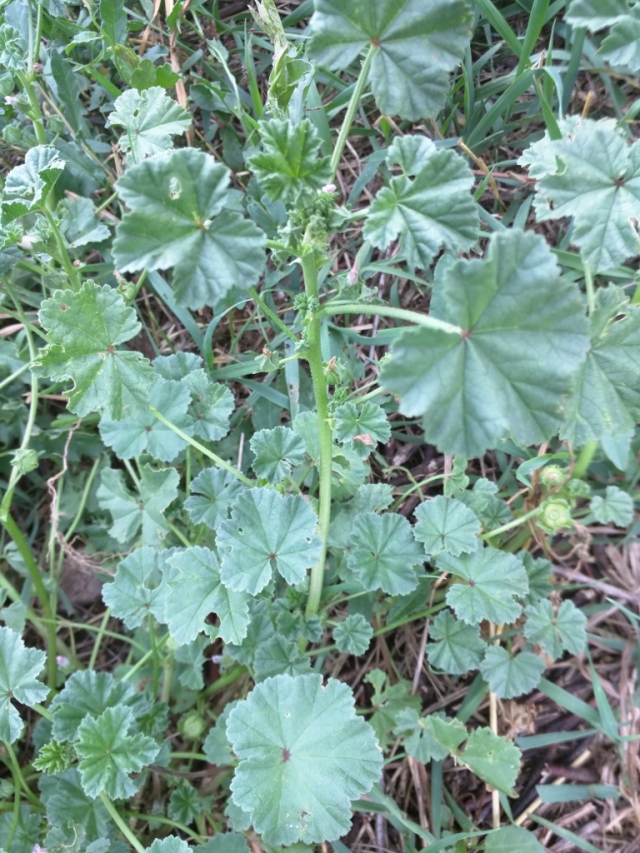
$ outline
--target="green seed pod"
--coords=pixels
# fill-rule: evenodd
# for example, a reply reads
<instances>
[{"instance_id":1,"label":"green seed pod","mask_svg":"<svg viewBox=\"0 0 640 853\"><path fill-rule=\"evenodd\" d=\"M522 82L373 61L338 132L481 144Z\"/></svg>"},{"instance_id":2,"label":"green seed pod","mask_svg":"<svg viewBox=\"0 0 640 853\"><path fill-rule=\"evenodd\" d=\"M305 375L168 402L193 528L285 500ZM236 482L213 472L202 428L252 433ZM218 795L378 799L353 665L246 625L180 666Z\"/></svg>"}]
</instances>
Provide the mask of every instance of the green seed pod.
<instances>
[{"instance_id":1,"label":"green seed pod","mask_svg":"<svg viewBox=\"0 0 640 853\"><path fill-rule=\"evenodd\" d=\"M178 728L183 735L190 740L196 740L200 738L207 726L206 722L199 712L192 710L179 720Z\"/></svg>"},{"instance_id":2,"label":"green seed pod","mask_svg":"<svg viewBox=\"0 0 640 853\"><path fill-rule=\"evenodd\" d=\"M549 465L543 468L540 475L540 482L547 486L554 487L559 485L566 479L567 471L558 465L552 464L554 465Z\"/></svg>"},{"instance_id":3,"label":"green seed pod","mask_svg":"<svg viewBox=\"0 0 640 853\"><path fill-rule=\"evenodd\" d=\"M560 499L553 499L544 503L542 512L538 518L538 523L540 527L548 533L552 534L563 528L570 527L574 524L571 517L571 509L570 505L566 500Z\"/></svg>"}]
</instances>

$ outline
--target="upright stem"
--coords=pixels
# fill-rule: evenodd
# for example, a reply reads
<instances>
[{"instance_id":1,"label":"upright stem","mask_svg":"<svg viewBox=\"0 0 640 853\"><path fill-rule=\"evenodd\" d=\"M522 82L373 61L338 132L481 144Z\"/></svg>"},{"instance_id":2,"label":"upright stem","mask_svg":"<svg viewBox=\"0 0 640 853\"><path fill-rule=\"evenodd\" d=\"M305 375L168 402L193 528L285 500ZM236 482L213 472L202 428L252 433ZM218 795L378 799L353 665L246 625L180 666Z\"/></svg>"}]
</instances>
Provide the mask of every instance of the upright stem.
<instances>
[{"instance_id":1,"label":"upright stem","mask_svg":"<svg viewBox=\"0 0 640 853\"><path fill-rule=\"evenodd\" d=\"M337 171L350 129L352 124L362 96L368 77L372 61L379 48L371 44L364 61L351 98L331 159L331 174L334 175Z\"/></svg>"},{"instance_id":2,"label":"upright stem","mask_svg":"<svg viewBox=\"0 0 640 853\"><path fill-rule=\"evenodd\" d=\"M318 462L319 478L319 511L318 532L321 542L321 547L318 561L311 571L309 595L306 610L307 617L317 614L321 598L331 506L332 447L332 432L328 414L328 399L321 348L321 318L315 314L307 327L307 338L308 350L306 356L310 368L318 419L320 453ZM301 257L306 297L318 300L318 287L316 257L313 251Z\"/></svg>"}]
</instances>

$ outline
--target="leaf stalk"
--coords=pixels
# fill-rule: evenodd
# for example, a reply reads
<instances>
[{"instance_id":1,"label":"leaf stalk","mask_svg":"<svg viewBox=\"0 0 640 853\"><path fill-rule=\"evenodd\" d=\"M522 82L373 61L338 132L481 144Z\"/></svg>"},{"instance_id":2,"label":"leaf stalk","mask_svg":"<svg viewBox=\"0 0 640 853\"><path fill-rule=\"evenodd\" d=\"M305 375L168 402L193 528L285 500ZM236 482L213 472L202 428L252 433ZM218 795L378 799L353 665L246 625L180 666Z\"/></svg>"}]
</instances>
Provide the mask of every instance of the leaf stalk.
<instances>
[{"instance_id":1,"label":"leaf stalk","mask_svg":"<svg viewBox=\"0 0 640 853\"><path fill-rule=\"evenodd\" d=\"M369 74L370 69L374 56L379 48L371 44L368 50L363 63L350 100L331 159L331 173L334 177L340 164L341 157L357 110L360 103Z\"/></svg>"},{"instance_id":2,"label":"leaf stalk","mask_svg":"<svg viewBox=\"0 0 640 853\"><path fill-rule=\"evenodd\" d=\"M383 316L405 321L436 331L440 331L461 336L465 333L462 328L430 316L409 310L397 308L389 305L379 305L356 302L332 302L321 307L316 316L320 317L350 313Z\"/></svg>"}]
</instances>

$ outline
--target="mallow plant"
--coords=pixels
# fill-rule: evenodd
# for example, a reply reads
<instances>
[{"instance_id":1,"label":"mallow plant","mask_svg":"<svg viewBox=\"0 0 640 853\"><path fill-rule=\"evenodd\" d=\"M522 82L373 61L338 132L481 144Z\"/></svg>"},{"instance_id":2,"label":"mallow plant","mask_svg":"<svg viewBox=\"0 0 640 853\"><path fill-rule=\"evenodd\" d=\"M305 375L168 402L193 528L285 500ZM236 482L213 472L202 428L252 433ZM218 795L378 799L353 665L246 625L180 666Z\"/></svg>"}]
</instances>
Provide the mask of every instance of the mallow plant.
<instances>
[{"instance_id":1,"label":"mallow plant","mask_svg":"<svg viewBox=\"0 0 640 853\"><path fill-rule=\"evenodd\" d=\"M20 342L2 341L3 391L31 390L5 434L16 443L0 512L24 595L5 579L4 591L23 608L0 610L0 741L10 777L3 781L0 841L6 851L45 850L232 853L252 849L304 851L347 834L354 810L385 811L412 850L418 837L429 849L542 850L534 834L510 822L509 797L515 796L523 753L497 726L468 723L481 701L520 698L542 684L549 664L587 649L586 616L553 582L552 542L593 522L626 528L633 522L633 498L620 484L589 485L585 473L597 451L624 471L640 410L640 311L619 270L639 252L640 150L618 122L563 114L523 150L518 164L529 173L536 222L562 219L574 252L558 251L534 228L482 214L470 160L439 133L434 142L417 123L439 116L449 101L452 75L466 59L477 12L462 0L356 3L316 0L308 28L292 41L270 0L257 4L256 25L273 49L268 93L240 91L221 41L206 42L219 76L193 83L195 95L242 130L243 166L236 175L211 152L183 99L172 97L177 68L139 57L127 44L127 28L146 20L114 0L79 7L12 0L0 28L5 141L14 147L1 198L3 308L22 325ZM17 520L21 478L37 469L38 405L64 397L67 408L49 427L67 433L64 468L74 430L80 430L98 457L65 520L52 482L55 526L42 558ZM418 826L382 790L385 762L393 753L441 769L450 757L491 788L495 805L491 827ZM425 666L470 686L457 716L424 713L409 684L374 669L365 678L372 706L364 711L347 684L330 675L337 655L365 656L376 642L403 625L421 633L427 619ZM56 579L74 530L89 505L98 549L109 552L101 595L107 611L96 631L89 663L71 646L56 614ZM346 198L335 175L364 106L394 120L370 170L369 202ZM398 492L380 477L380 448L409 425L446 459L446 468ZM214 339L225 315L251 308L265 345L221 365ZM185 327L181 345L140 348L143 294L162 300ZM319 118L318 84L345 71L354 75L335 134ZM509 495L471 463L494 449L511 457L518 490ZM383 324L365 383L350 327L362 316ZM409 282L417 298L387 300L374 283L379 273ZM112 672L99 659L100 643L112 635L128 648ZM215 788L180 769L199 761L214 767ZM254 403L264 416L247 434L241 410ZM203 668L215 648L218 680L205 684ZM92 137L89 108L104 116L104 129ZM99 165L117 142L117 173ZM338 248L356 239L348 265ZM208 702L224 695L213 716ZM571 15L587 14L575 0Z\"/></svg>"}]
</instances>

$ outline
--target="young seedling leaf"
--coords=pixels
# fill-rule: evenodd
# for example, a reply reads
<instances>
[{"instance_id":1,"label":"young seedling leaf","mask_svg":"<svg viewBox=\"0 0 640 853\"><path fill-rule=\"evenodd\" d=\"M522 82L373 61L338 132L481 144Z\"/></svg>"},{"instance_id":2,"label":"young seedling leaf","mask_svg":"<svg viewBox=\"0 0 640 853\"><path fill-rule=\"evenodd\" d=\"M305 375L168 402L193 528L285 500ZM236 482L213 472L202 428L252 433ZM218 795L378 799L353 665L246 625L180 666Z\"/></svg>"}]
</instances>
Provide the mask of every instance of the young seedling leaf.
<instances>
[{"instance_id":1,"label":"young seedling leaf","mask_svg":"<svg viewBox=\"0 0 640 853\"><path fill-rule=\"evenodd\" d=\"M456 557L446 554L440 556L437 560L439 570L449 572L461 581L452 583L447 593L446 600L459 618L471 625L476 625L485 620L498 624L509 624L519 617L522 608L516 599L524 596L528 590L527 574L521 562L511 554L489 547L483 547L472 553Z\"/></svg>"},{"instance_id":2,"label":"young seedling leaf","mask_svg":"<svg viewBox=\"0 0 640 853\"><path fill-rule=\"evenodd\" d=\"M473 511L458 500L441 495L419 504L414 513L417 520L414 530L414 537L423 544L427 555L437 555L444 552L456 557L463 553L470 553L477 549L480 543L478 537L481 530L481 524Z\"/></svg>"},{"instance_id":3,"label":"young seedling leaf","mask_svg":"<svg viewBox=\"0 0 640 853\"><path fill-rule=\"evenodd\" d=\"M564 138L553 141L547 137L533 144L520 158L519 163L526 166L533 164L537 167L534 176L538 178L535 205L538 221L568 217L573 217L572 242L579 247L584 258L595 272L604 272L639 254L638 234L631 221L640 214L640 145L636 143L629 145L624 136L612 127L610 121L602 123L587 118L578 122L574 120L560 126ZM541 150L544 160L540 159Z\"/></svg>"},{"instance_id":4,"label":"young seedling leaf","mask_svg":"<svg viewBox=\"0 0 640 853\"><path fill-rule=\"evenodd\" d=\"M182 380L185 387L190 391L191 401L188 412L193 421L193 432L196 437L209 441L218 441L226 436L229 431L229 421L235 407L235 399L230 389L221 384L210 381L204 370L196 370Z\"/></svg>"},{"instance_id":5,"label":"young seedling leaf","mask_svg":"<svg viewBox=\"0 0 640 853\"><path fill-rule=\"evenodd\" d=\"M23 164L15 167L7 174L1 201L2 221L6 224L32 211L42 208L50 192L65 166L65 162L53 146L39 145L27 151Z\"/></svg>"},{"instance_id":6,"label":"young seedling leaf","mask_svg":"<svg viewBox=\"0 0 640 853\"><path fill-rule=\"evenodd\" d=\"M172 147L172 138L187 131L191 123L190 113L167 95L160 86L154 86L142 91L128 89L115 100L113 110L109 115L106 126L111 127L115 126L124 128L124 134L119 140L120 149L125 153L128 161L138 163L149 157L164 153Z\"/></svg>"},{"instance_id":7,"label":"young seedling leaf","mask_svg":"<svg viewBox=\"0 0 640 853\"><path fill-rule=\"evenodd\" d=\"M240 644L246 635L249 621L248 597L245 593L229 590L221 580L218 559L215 553L207 548L197 546L176 551L169 559L169 564L178 570L167 582L169 593L166 600L164 619L174 640L181 645L192 642L206 627L205 620L210 613L215 613L220 619L219 635L227 642Z\"/></svg>"},{"instance_id":8,"label":"young seedling leaf","mask_svg":"<svg viewBox=\"0 0 640 853\"><path fill-rule=\"evenodd\" d=\"M131 780L130 776L152 762L160 750L154 740L140 733L132 735L127 734L133 722L133 716L130 708L119 706L105 710L97 719L88 715L82 721L78 729L75 747L80 759L78 766L81 776L83 787L88 796L96 797L102 792L112 799L124 799L136 793L137 787Z\"/></svg>"},{"instance_id":9,"label":"young seedling leaf","mask_svg":"<svg viewBox=\"0 0 640 853\"><path fill-rule=\"evenodd\" d=\"M143 464L140 470L139 494L136 498L129 492L124 483L124 476L122 470L108 469L103 470L97 496L100 506L110 512L114 522L109 532L118 541L124 543L130 541L142 527L142 545L159 546L168 529L164 515L164 511L178 495L179 474L173 468L154 470Z\"/></svg>"},{"instance_id":10,"label":"young seedling leaf","mask_svg":"<svg viewBox=\"0 0 640 853\"><path fill-rule=\"evenodd\" d=\"M248 165L260 182L262 189L272 201L294 202L304 192L317 191L328 182L331 176L329 157L318 158L321 142L319 134L310 121L306 119L296 125L290 121L273 119L269 122L260 122L260 137L263 150L248 160Z\"/></svg>"},{"instance_id":11,"label":"young seedling leaf","mask_svg":"<svg viewBox=\"0 0 640 853\"><path fill-rule=\"evenodd\" d=\"M389 185L379 191L367 214L363 236L380 249L387 249L392 242L400 239L400 252L405 256L410 269L430 267L434 257L444 248L454 254L467 250L476 243L479 233L479 222L477 206L471 194L474 177L466 162L450 149L437 149L434 143L424 136L396 137L389 150L386 162L391 166L399 164L403 174L391 178Z\"/></svg>"},{"instance_id":12,"label":"young seedling leaf","mask_svg":"<svg viewBox=\"0 0 640 853\"><path fill-rule=\"evenodd\" d=\"M510 655L508 651L499 646L490 646L486 651L484 659L479 667L483 677L489 685L491 690L500 698L510 699L527 693L537 686L545 668L545 663L541 658L529 652L522 652L514 656Z\"/></svg>"},{"instance_id":13,"label":"young seedling leaf","mask_svg":"<svg viewBox=\"0 0 640 853\"><path fill-rule=\"evenodd\" d=\"M123 459L135 458L146 452L155 459L165 462L173 461L188 444L162 423L148 410L140 410L121 420L114 420L103 416L99 426L101 436L105 444L113 449L118 458ZM191 399L188 388L176 382L158 378L149 390L149 396L155 408L177 427L187 434L192 434L194 430L194 422L191 416L187 413Z\"/></svg>"},{"instance_id":14,"label":"young seedling leaf","mask_svg":"<svg viewBox=\"0 0 640 853\"><path fill-rule=\"evenodd\" d=\"M258 684L245 700L238 703L229 716L227 734L239 762L231 785L233 802L250 815L253 827L268 844L290 845L300 840L309 844L338 838L348 831L351 821L351 801L370 790L382 771L382 755L369 725L355 714L353 695L347 685L330 678L324 686L320 674L296 676L280 675Z\"/></svg>"},{"instance_id":15,"label":"young seedling leaf","mask_svg":"<svg viewBox=\"0 0 640 853\"><path fill-rule=\"evenodd\" d=\"M521 751L510 741L503 737L495 735L489 728L481 728L473 731L459 761L465 764L478 776L488 784L511 797L516 795L514 787L520 769Z\"/></svg>"},{"instance_id":16,"label":"young seedling leaf","mask_svg":"<svg viewBox=\"0 0 640 853\"><path fill-rule=\"evenodd\" d=\"M50 707L53 714L53 736L59 743L77 738L79 725L85 716L99 717L106 709L128 705L134 697L135 690L133 685L123 682L116 682L111 673L82 670L72 674L61 691L54 699Z\"/></svg>"},{"instance_id":17,"label":"young seedling leaf","mask_svg":"<svg viewBox=\"0 0 640 853\"><path fill-rule=\"evenodd\" d=\"M228 519L231 508L235 505L238 495L244 487L233 475L221 469L212 467L205 469L191 482L191 496L185 501L184 506L194 524L204 523L215 530L223 520Z\"/></svg>"},{"instance_id":18,"label":"young seedling leaf","mask_svg":"<svg viewBox=\"0 0 640 853\"><path fill-rule=\"evenodd\" d=\"M431 640L436 642L427 643L426 654L431 667L453 675L462 675L478 667L483 658L486 647L486 643L481 639L478 627L466 624L460 620L456 620L448 609L438 614L431 625L430 634Z\"/></svg>"},{"instance_id":19,"label":"young seedling leaf","mask_svg":"<svg viewBox=\"0 0 640 853\"><path fill-rule=\"evenodd\" d=\"M28 62L28 48L26 42L16 28L4 22L0 27L0 67L13 71L26 71Z\"/></svg>"},{"instance_id":20,"label":"young seedling leaf","mask_svg":"<svg viewBox=\"0 0 640 853\"><path fill-rule=\"evenodd\" d=\"M118 350L117 346L133 338L141 328L134 309L127 306L121 294L107 285L100 287L87 280L78 292L70 290L55 291L52 298L43 301L39 314L40 323L47 331L48 346L39 353L38 362L47 376L54 380L72 379L74 386L68 393L70 411L82 417L94 411L103 412L108 418L117 419L147 407L149 386L154 374L148 361L139 352Z\"/></svg>"},{"instance_id":21,"label":"young seedling leaf","mask_svg":"<svg viewBox=\"0 0 640 853\"><path fill-rule=\"evenodd\" d=\"M632 497L621 489L615 486L606 486L605 497L599 496L594 497L591 503L591 510L597 522L605 524L612 523L620 527L626 527L633 522L634 514L634 503Z\"/></svg>"},{"instance_id":22,"label":"young seedling leaf","mask_svg":"<svg viewBox=\"0 0 640 853\"><path fill-rule=\"evenodd\" d=\"M542 237L514 230L492 234L486 259L454 262L437 279L432 302L432 314L465 330L460 334L418 327L403 332L392 347L390 359L382 366L381 383L386 389L401 397L400 412L410 416L423 415L425 439L446 453L478 457L505 435L525 446L540 443L558 432L563 422L565 400L572 389L572 381L588 350L587 324L582 299L576 285L560 278L556 260Z\"/></svg>"},{"instance_id":23,"label":"young seedling leaf","mask_svg":"<svg viewBox=\"0 0 640 853\"><path fill-rule=\"evenodd\" d=\"M320 541L316 533L317 517L308 503L298 496L284 496L267 488L256 488L239 493L229 521L223 521L218 529L217 542L222 558L221 581L231 589L255 595L269 583L275 569L290 585L303 581L307 570L313 566L320 552Z\"/></svg>"},{"instance_id":24,"label":"young seedling leaf","mask_svg":"<svg viewBox=\"0 0 640 853\"><path fill-rule=\"evenodd\" d=\"M395 115L413 121L435 116L444 104L449 85L449 73L458 65L469 42L470 9L463 0L433 0L427 5L421 0L412 0L399 4L394 0L377 0L376 4L344 3L339 0L317 0L311 22L312 37L309 50L312 60L332 70L346 69L366 47L375 50L369 76L369 82L382 115Z\"/></svg>"},{"instance_id":25,"label":"young seedling leaf","mask_svg":"<svg viewBox=\"0 0 640 853\"><path fill-rule=\"evenodd\" d=\"M296 643L277 633L266 642L258 646L255 653L254 662L254 673L256 682L263 681L268 678L278 675L285 674L292 676L301 675L311 672L310 659L301 653Z\"/></svg>"},{"instance_id":26,"label":"young seedling leaf","mask_svg":"<svg viewBox=\"0 0 640 853\"><path fill-rule=\"evenodd\" d=\"M164 607L166 591L162 588L163 572L167 566L167 561L174 552L174 548L159 550L146 546L132 552L119 563L112 583L103 584L102 595L105 605L110 608L114 617L122 620L128 629L132 630L142 625L147 615L151 614L159 621L164 621Z\"/></svg>"},{"instance_id":27,"label":"young seedling leaf","mask_svg":"<svg viewBox=\"0 0 640 853\"><path fill-rule=\"evenodd\" d=\"M120 196L130 209L117 228L113 249L117 269L121 272L174 268L173 283L178 303L194 309L214 304L234 287L249 288L257 283L265 264L265 236L254 224L233 209L234 197L228 188L230 173L208 154L189 148L174 151L160 159L149 159L129 168L116 185Z\"/></svg>"},{"instance_id":28,"label":"young seedling leaf","mask_svg":"<svg viewBox=\"0 0 640 853\"><path fill-rule=\"evenodd\" d=\"M250 440L250 447L255 456L252 467L257 476L264 478L271 483L279 482L291 473L292 467L300 465L304 461L305 447L303 439L288 427L279 426L272 429L265 429L257 431Z\"/></svg>"},{"instance_id":29,"label":"young seedling leaf","mask_svg":"<svg viewBox=\"0 0 640 853\"><path fill-rule=\"evenodd\" d=\"M410 592L417 586L418 578L416 570L424 561L424 556L413 537L411 526L405 517L394 513L387 513L381 516L374 513L366 513L354 519L352 530L352 546L347 558L349 568L366 590L381 589L389 595L404 595Z\"/></svg>"},{"instance_id":30,"label":"young seedling leaf","mask_svg":"<svg viewBox=\"0 0 640 853\"><path fill-rule=\"evenodd\" d=\"M394 733L403 737L405 748L408 754L425 764L432 760L442 760L448 756L449 751L438 743L432 736L427 727L427 718L423 717L414 709L407 708L402 710L396 715Z\"/></svg>"},{"instance_id":31,"label":"young seedling leaf","mask_svg":"<svg viewBox=\"0 0 640 853\"><path fill-rule=\"evenodd\" d=\"M10 745L20 737L23 727L23 723L19 713L13 704L13 700L28 706L44 701L49 691L46 685L37 680L37 676L42 670L45 664L46 656L42 651L32 648L26 647L19 635L7 627L0 627L0 740Z\"/></svg>"},{"instance_id":32,"label":"young seedling leaf","mask_svg":"<svg viewBox=\"0 0 640 853\"><path fill-rule=\"evenodd\" d=\"M555 660L559 659L565 650L575 655L580 654L586 648L586 616L569 600L562 601L556 613L550 600L544 599L533 605L528 606L525 610L527 621L524 627L524 635L530 642L540 644L548 655Z\"/></svg>"},{"instance_id":33,"label":"young seedling leaf","mask_svg":"<svg viewBox=\"0 0 640 853\"><path fill-rule=\"evenodd\" d=\"M362 614L357 613L349 615L333 629L333 638L339 652L357 655L362 655L366 653L373 635L373 629L369 623Z\"/></svg>"},{"instance_id":34,"label":"young seedling leaf","mask_svg":"<svg viewBox=\"0 0 640 853\"><path fill-rule=\"evenodd\" d=\"M353 403L345 403L336 409L334 415L335 424L334 435L338 442L352 442L354 446L361 446L366 452L362 454L368 456L378 443L386 444L391 436L391 428L384 409L375 403L367 402L358 407Z\"/></svg>"},{"instance_id":35,"label":"young seedling leaf","mask_svg":"<svg viewBox=\"0 0 640 853\"><path fill-rule=\"evenodd\" d=\"M196 788L184 780L171 794L169 801L168 812L170 819L181 823L184 825L189 826L202 811L203 807Z\"/></svg>"}]
</instances>

